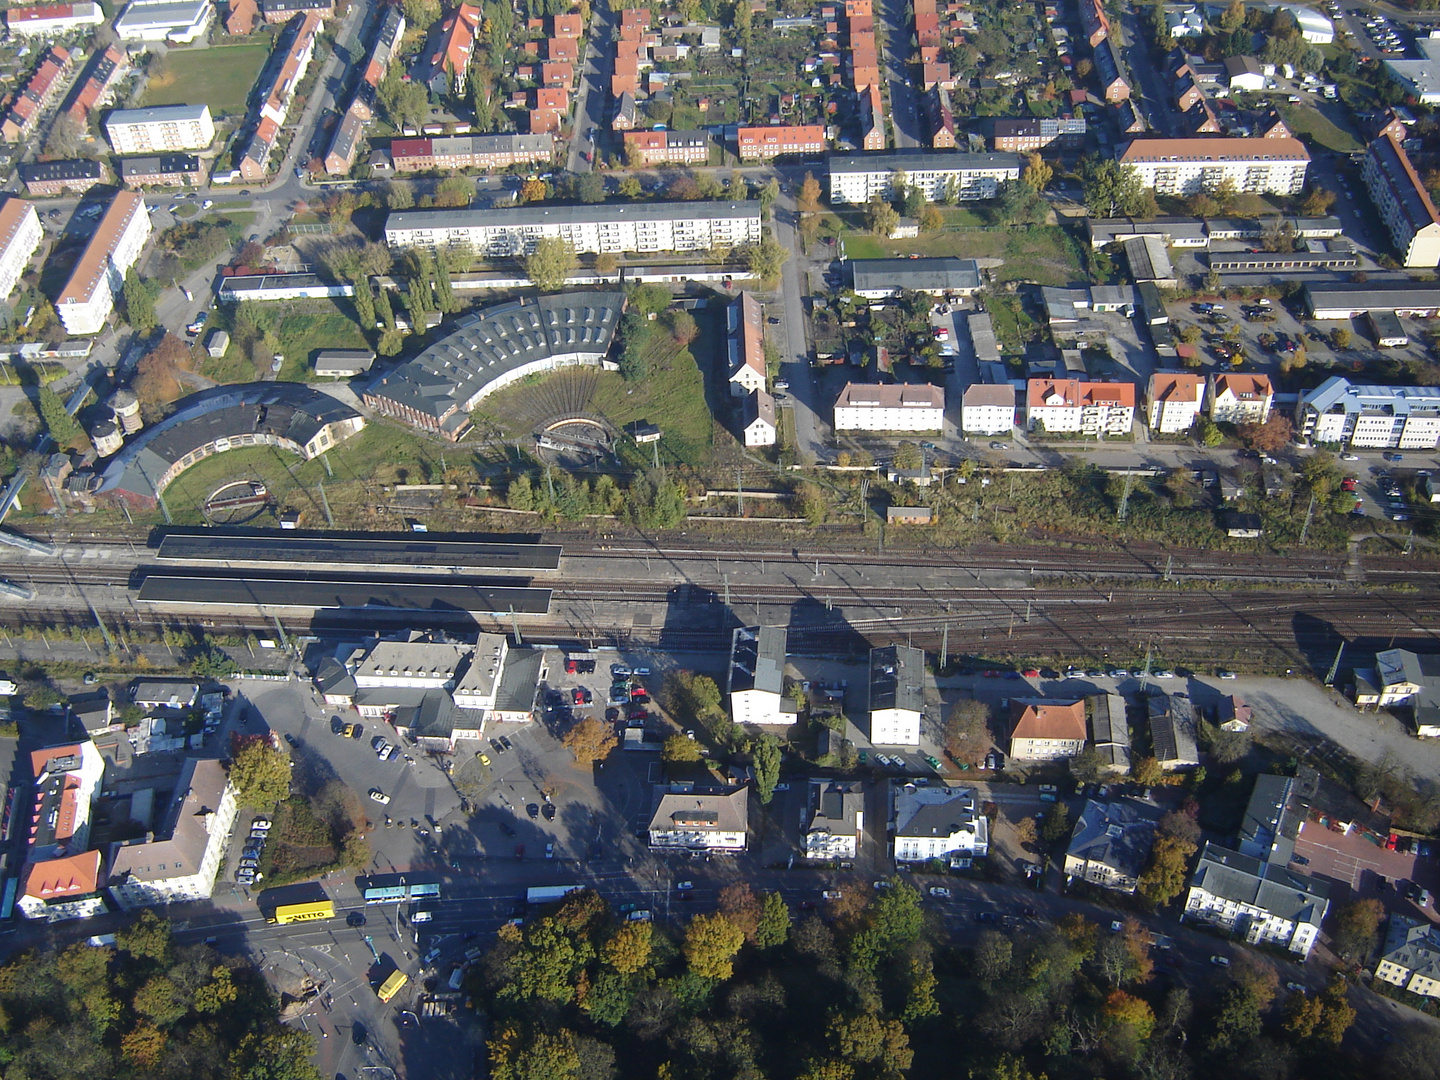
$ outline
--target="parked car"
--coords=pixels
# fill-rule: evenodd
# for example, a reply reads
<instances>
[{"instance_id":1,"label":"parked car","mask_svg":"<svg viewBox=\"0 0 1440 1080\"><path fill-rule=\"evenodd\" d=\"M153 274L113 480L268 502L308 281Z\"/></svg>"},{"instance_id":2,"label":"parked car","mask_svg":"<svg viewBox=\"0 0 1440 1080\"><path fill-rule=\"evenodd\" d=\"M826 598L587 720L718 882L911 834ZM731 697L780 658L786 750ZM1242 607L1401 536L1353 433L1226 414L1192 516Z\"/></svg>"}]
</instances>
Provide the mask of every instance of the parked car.
<instances>
[{"instance_id":1,"label":"parked car","mask_svg":"<svg viewBox=\"0 0 1440 1080\"><path fill-rule=\"evenodd\" d=\"M368 793L370 799L380 804L385 805L391 803L391 797L378 788L371 788Z\"/></svg>"},{"instance_id":2,"label":"parked car","mask_svg":"<svg viewBox=\"0 0 1440 1080\"><path fill-rule=\"evenodd\" d=\"M951 890L947 888L939 886L931 886L928 891L930 896L940 899L949 899L952 895Z\"/></svg>"}]
</instances>

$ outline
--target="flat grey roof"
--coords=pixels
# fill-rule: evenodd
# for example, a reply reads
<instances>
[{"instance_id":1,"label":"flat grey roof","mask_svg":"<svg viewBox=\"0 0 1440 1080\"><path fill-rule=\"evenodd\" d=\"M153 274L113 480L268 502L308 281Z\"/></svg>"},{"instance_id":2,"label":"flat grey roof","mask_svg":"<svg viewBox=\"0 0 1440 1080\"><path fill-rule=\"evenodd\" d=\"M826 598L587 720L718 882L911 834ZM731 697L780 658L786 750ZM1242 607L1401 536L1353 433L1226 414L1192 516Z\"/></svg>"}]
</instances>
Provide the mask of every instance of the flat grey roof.
<instances>
[{"instance_id":1,"label":"flat grey roof","mask_svg":"<svg viewBox=\"0 0 1440 1080\"><path fill-rule=\"evenodd\" d=\"M558 545L478 542L409 533L377 534L293 530L204 529L168 531L160 541L156 560L185 560L214 562L295 563L331 567L343 564L422 568L463 567L469 569L520 571L558 570L562 548Z\"/></svg>"},{"instance_id":2,"label":"flat grey roof","mask_svg":"<svg viewBox=\"0 0 1440 1080\"><path fill-rule=\"evenodd\" d=\"M786 628L778 626L739 627L732 634L730 681L730 692L741 692L752 689L777 694L783 692L783 674L786 660L787 640Z\"/></svg>"},{"instance_id":3,"label":"flat grey roof","mask_svg":"<svg viewBox=\"0 0 1440 1080\"><path fill-rule=\"evenodd\" d=\"M919 291L974 291L980 288L980 277L978 264L975 260L951 257L913 259L901 258L851 260L855 292L901 288Z\"/></svg>"},{"instance_id":4,"label":"flat grey roof","mask_svg":"<svg viewBox=\"0 0 1440 1080\"><path fill-rule=\"evenodd\" d=\"M114 124L118 125L161 122L177 122L199 120L208 109L208 105L203 103L198 105L183 104L124 110L116 110L109 113L106 119L107 126ZM188 7L193 5L182 5Z\"/></svg>"},{"instance_id":5,"label":"flat grey roof","mask_svg":"<svg viewBox=\"0 0 1440 1080\"><path fill-rule=\"evenodd\" d=\"M518 228L548 224L572 225L605 223L626 220L645 221L759 217L761 204L757 201L721 202L697 200L682 202L619 203L564 206L531 206L497 209L448 209L395 211L387 215L385 233L422 229L507 228Z\"/></svg>"},{"instance_id":6,"label":"flat grey roof","mask_svg":"<svg viewBox=\"0 0 1440 1080\"><path fill-rule=\"evenodd\" d=\"M204 607L221 606L246 608L259 606L308 609L367 608L437 613L506 614L547 614L552 590L545 588L507 587L450 584L417 580L348 580L336 578L281 577L268 578L255 575L188 575L178 572L148 575L139 588L138 601Z\"/></svg>"},{"instance_id":7,"label":"flat grey roof","mask_svg":"<svg viewBox=\"0 0 1440 1080\"><path fill-rule=\"evenodd\" d=\"M920 149L848 155L829 155L828 168L831 173L864 173L901 171L981 171L1019 169L1021 162L1019 155L1008 153L974 153Z\"/></svg>"},{"instance_id":8,"label":"flat grey roof","mask_svg":"<svg viewBox=\"0 0 1440 1080\"><path fill-rule=\"evenodd\" d=\"M870 711L893 709L922 712L924 704L924 682L925 676L924 653L921 649L898 645L872 649L870 655Z\"/></svg>"}]
</instances>

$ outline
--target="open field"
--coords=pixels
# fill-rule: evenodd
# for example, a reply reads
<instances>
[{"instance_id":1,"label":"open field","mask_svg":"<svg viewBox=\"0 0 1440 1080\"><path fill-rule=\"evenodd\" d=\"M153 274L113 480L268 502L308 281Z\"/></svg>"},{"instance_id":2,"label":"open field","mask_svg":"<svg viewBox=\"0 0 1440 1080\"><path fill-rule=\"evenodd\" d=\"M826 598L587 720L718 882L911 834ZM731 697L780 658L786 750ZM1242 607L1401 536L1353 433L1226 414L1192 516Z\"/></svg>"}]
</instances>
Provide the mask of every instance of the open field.
<instances>
[{"instance_id":1,"label":"open field","mask_svg":"<svg viewBox=\"0 0 1440 1080\"><path fill-rule=\"evenodd\" d=\"M157 72L151 75L144 98L145 107L206 102L214 116L237 116L244 113L248 94L269 53L269 47L263 42L210 48L172 51L168 54Z\"/></svg>"},{"instance_id":2,"label":"open field","mask_svg":"<svg viewBox=\"0 0 1440 1080\"><path fill-rule=\"evenodd\" d=\"M281 381L305 382L313 378L313 362L316 351L328 348L368 348L369 344L359 324L349 313L349 302L319 299L295 301L269 307L281 309L274 324L279 343L278 351L286 358L276 378ZM222 383L248 382L269 374L268 359L257 369L233 340L225 355L218 359L206 358L201 367L201 374ZM233 310L221 307L202 339L213 329L233 330Z\"/></svg>"},{"instance_id":3,"label":"open field","mask_svg":"<svg viewBox=\"0 0 1440 1080\"><path fill-rule=\"evenodd\" d=\"M1325 110L1306 104L1281 104L1280 109L1285 122L1299 136L1309 136L1318 146L1337 152L1348 153L1361 149L1361 143L1347 130L1325 113L1329 112L1343 121L1344 110L1336 103L1327 103Z\"/></svg>"},{"instance_id":4,"label":"open field","mask_svg":"<svg viewBox=\"0 0 1440 1080\"><path fill-rule=\"evenodd\" d=\"M978 214L966 208L945 208L948 229L905 239L887 239L864 232L857 213L823 215L819 234L841 238L850 259L916 255L1005 260L994 272L997 281L1032 281L1042 285L1064 285L1086 280L1084 253L1074 235L1057 226L988 228L976 225Z\"/></svg>"}]
</instances>

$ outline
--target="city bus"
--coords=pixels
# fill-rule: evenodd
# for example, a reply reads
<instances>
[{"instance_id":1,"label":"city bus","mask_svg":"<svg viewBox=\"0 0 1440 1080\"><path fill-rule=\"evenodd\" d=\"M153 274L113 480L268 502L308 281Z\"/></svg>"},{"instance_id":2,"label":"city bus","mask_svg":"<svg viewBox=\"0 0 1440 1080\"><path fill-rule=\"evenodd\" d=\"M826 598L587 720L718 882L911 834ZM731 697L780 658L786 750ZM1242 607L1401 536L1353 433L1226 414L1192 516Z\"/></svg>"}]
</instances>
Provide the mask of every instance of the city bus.
<instances>
[{"instance_id":1,"label":"city bus","mask_svg":"<svg viewBox=\"0 0 1440 1080\"><path fill-rule=\"evenodd\" d=\"M362 893L365 904L393 903L405 901L432 900L441 900L441 888L439 882L410 882L402 875L387 875L367 879Z\"/></svg>"},{"instance_id":2,"label":"city bus","mask_svg":"<svg viewBox=\"0 0 1440 1080\"><path fill-rule=\"evenodd\" d=\"M268 923L288 924L294 922L320 920L333 918L335 914L333 902L329 900L325 901L277 906L272 917L267 919Z\"/></svg>"},{"instance_id":3,"label":"city bus","mask_svg":"<svg viewBox=\"0 0 1440 1080\"><path fill-rule=\"evenodd\" d=\"M383 1002L389 1003L408 981L407 975L397 969L383 982L377 992L379 999Z\"/></svg>"},{"instance_id":4,"label":"city bus","mask_svg":"<svg viewBox=\"0 0 1440 1080\"><path fill-rule=\"evenodd\" d=\"M566 885L564 886L532 887L527 889L525 901L529 904L541 904L560 900L572 892L580 891L585 886L577 885Z\"/></svg>"}]
</instances>

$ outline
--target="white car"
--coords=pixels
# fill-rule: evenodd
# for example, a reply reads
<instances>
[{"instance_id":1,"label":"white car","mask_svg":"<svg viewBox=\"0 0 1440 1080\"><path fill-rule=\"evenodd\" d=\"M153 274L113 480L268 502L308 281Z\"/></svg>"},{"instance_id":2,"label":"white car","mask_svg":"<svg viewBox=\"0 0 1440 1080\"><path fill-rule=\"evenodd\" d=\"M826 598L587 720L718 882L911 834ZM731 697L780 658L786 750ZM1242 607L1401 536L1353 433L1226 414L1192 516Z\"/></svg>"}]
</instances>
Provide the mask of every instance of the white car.
<instances>
[{"instance_id":1,"label":"white car","mask_svg":"<svg viewBox=\"0 0 1440 1080\"><path fill-rule=\"evenodd\" d=\"M206 198L201 204L202 210L207 210L211 208L214 204L213 200Z\"/></svg>"},{"instance_id":2,"label":"white car","mask_svg":"<svg viewBox=\"0 0 1440 1080\"><path fill-rule=\"evenodd\" d=\"M368 794L370 799L385 806L391 802L391 797L378 788L371 788Z\"/></svg>"},{"instance_id":3,"label":"white car","mask_svg":"<svg viewBox=\"0 0 1440 1080\"><path fill-rule=\"evenodd\" d=\"M948 888L937 886L932 886L929 890L929 894L933 897L941 899L950 899L952 894Z\"/></svg>"}]
</instances>

